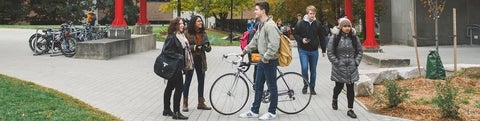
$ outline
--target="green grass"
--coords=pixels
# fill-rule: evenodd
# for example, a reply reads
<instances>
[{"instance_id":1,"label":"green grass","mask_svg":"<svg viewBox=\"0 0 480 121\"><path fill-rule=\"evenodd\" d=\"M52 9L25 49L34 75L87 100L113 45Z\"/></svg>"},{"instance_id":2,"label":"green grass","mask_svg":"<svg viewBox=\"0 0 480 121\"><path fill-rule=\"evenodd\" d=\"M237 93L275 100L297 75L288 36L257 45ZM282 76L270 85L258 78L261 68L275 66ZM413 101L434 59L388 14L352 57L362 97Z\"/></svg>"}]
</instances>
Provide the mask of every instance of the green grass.
<instances>
[{"instance_id":1,"label":"green grass","mask_svg":"<svg viewBox=\"0 0 480 121\"><path fill-rule=\"evenodd\" d=\"M58 28L61 26L59 25L0 25L0 28L8 28L23 29L30 29L45 28Z\"/></svg>"},{"instance_id":2,"label":"green grass","mask_svg":"<svg viewBox=\"0 0 480 121\"><path fill-rule=\"evenodd\" d=\"M229 35L228 34L227 32L226 32L214 30L206 30L208 38L213 46L239 46L239 42L238 40L232 41L232 43L231 44L229 40L223 40L222 38ZM161 41L161 42L165 41L167 32L168 30L168 26L153 26L152 31L155 36L157 41ZM236 33L234 34L238 35L240 34Z\"/></svg>"},{"instance_id":3,"label":"green grass","mask_svg":"<svg viewBox=\"0 0 480 121\"><path fill-rule=\"evenodd\" d=\"M79 100L55 90L43 87L30 82L25 81L10 77L0 74L0 121L30 120L64 120L85 121L83 120L92 121L102 121L121 120L109 114L99 110Z\"/></svg>"}]
</instances>

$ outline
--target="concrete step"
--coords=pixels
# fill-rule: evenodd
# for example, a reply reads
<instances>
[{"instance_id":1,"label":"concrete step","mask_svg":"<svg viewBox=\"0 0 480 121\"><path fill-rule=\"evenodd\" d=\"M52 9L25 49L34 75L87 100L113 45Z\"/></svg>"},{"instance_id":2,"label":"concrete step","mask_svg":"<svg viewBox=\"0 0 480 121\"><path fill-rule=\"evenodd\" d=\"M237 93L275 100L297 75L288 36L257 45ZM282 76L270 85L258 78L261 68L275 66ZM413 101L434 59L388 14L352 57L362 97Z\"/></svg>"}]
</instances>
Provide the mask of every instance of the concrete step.
<instances>
[{"instance_id":1,"label":"concrete step","mask_svg":"<svg viewBox=\"0 0 480 121\"><path fill-rule=\"evenodd\" d=\"M411 65L410 64L410 59L404 59L397 57L394 56L390 54L380 53L363 53L363 57L362 61L367 63L368 64L374 65L381 68L399 67L403 67Z\"/></svg>"},{"instance_id":2,"label":"concrete step","mask_svg":"<svg viewBox=\"0 0 480 121\"><path fill-rule=\"evenodd\" d=\"M125 55L133 53L141 52L156 49L156 42L152 33L148 35L131 35L131 38L123 39L112 39L108 38L96 40L87 41L83 42L78 42L76 46L76 53L74 58L84 59L88 59L107 60L114 57Z\"/></svg>"}]
</instances>

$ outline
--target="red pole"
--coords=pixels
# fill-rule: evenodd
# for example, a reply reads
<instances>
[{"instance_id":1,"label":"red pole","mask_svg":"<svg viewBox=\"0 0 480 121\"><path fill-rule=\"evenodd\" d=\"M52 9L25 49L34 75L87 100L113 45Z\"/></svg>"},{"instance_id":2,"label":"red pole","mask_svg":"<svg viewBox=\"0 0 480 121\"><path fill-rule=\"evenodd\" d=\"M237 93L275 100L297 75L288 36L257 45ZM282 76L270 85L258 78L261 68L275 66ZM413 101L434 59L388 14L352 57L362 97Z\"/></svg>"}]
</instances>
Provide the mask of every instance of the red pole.
<instances>
[{"instance_id":1,"label":"red pole","mask_svg":"<svg viewBox=\"0 0 480 121\"><path fill-rule=\"evenodd\" d=\"M345 14L350 21L353 22L352 6L352 0L344 0L344 6Z\"/></svg>"},{"instance_id":2,"label":"red pole","mask_svg":"<svg viewBox=\"0 0 480 121\"><path fill-rule=\"evenodd\" d=\"M374 21L374 0L364 0L366 1L365 5L366 11L365 20L366 18L366 38L363 44L364 49L365 48L369 48L378 49L379 47L378 43L376 42L375 37L374 26L375 28Z\"/></svg>"},{"instance_id":3,"label":"red pole","mask_svg":"<svg viewBox=\"0 0 480 121\"><path fill-rule=\"evenodd\" d=\"M114 20L112 22L111 26L114 27L126 27L127 25L125 19L123 18L124 12L124 0L115 0L115 13Z\"/></svg>"},{"instance_id":4,"label":"red pole","mask_svg":"<svg viewBox=\"0 0 480 121\"><path fill-rule=\"evenodd\" d=\"M146 0L140 0L140 12L139 21L138 19L137 24L141 25L145 25L150 24L147 18L146 14L146 10L147 6L146 7L147 3L146 5Z\"/></svg>"}]
</instances>

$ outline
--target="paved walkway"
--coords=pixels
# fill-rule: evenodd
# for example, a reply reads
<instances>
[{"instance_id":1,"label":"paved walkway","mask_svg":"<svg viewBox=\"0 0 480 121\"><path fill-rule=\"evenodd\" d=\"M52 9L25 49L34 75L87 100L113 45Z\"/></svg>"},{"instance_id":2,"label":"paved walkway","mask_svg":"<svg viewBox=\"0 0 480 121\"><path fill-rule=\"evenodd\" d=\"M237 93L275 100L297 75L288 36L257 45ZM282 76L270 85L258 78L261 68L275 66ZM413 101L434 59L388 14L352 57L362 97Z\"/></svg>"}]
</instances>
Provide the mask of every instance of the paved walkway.
<instances>
[{"instance_id":1,"label":"paved walkway","mask_svg":"<svg viewBox=\"0 0 480 121\"><path fill-rule=\"evenodd\" d=\"M4 52L0 56L0 73L15 77L58 90L81 100L95 107L112 114L124 120L131 121L149 121L172 120L171 117L165 117L161 115L163 108L163 92L166 84L164 80L156 76L153 72L153 64L156 57L160 52L160 48L163 43L158 42L156 50L122 56L107 60L89 60L68 58L63 56L59 56L51 57L47 55L33 56L28 46L28 37L35 32L34 30L14 29L0 29L0 52ZM346 97L343 93L339 98L339 110L335 111L330 108L333 84L329 79L330 71L330 65L327 58L320 58L317 73L317 85L316 90L318 94L313 97L312 102L303 112L293 115L284 114L279 111L277 120L304 121L311 120L315 121L322 120L397 120L404 120L404 119L374 114L367 111L355 102L354 109L358 116L358 119L351 119L346 114L347 109L346 105ZM215 46L212 51L208 55L208 60L209 68L207 72L205 88L208 90L215 79L224 73L231 72L231 66L221 60L221 54L233 52L236 53L240 52L239 47L219 47ZM246 119L238 118L238 114L229 116L221 115L213 110L209 111L204 111L196 110L197 99L192 97L189 102L191 111L182 113L189 116L189 120L235 120L258 120L256 119ZM474 58L475 53L480 51L480 47L464 46L465 50L459 48L459 53L460 63L480 63L479 58ZM388 46L383 47L385 52L391 52L408 57L411 47L403 46ZM281 69L287 71L293 71L300 72L298 56L296 49L293 49L294 59L291 66ZM193 81L191 87L190 96L196 96L197 81ZM362 64L360 69L374 69L376 68L368 65ZM241 112L247 111L252 102L251 97L246 107ZM265 103L260 110L261 115L267 111ZM205 91L205 95L208 96L208 91ZM422 48L427 50L431 48ZM443 61L447 63L450 61Z\"/></svg>"}]
</instances>

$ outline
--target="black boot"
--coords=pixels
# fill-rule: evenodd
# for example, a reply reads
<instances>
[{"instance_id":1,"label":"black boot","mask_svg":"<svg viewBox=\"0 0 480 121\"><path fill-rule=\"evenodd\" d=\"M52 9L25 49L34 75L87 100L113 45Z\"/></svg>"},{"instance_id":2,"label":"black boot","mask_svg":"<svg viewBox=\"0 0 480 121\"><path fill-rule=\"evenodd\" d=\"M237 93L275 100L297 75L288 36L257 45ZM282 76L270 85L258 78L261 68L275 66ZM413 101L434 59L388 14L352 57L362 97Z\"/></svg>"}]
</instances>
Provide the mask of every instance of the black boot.
<instances>
[{"instance_id":1,"label":"black boot","mask_svg":"<svg viewBox=\"0 0 480 121\"><path fill-rule=\"evenodd\" d=\"M338 108L338 101L334 99L332 102L332 108L335 110L339 109Z\"/></svg>"},{"instance_id":2,"label":"black boot","mask_svg":"<svg viewBox=\"0 0 480 121\"><path fill-rule=\"evenodd\" d=\"M173 112L169 109L167 109L163 111L162 115L165 116L172 116L173 114Z\"/></svg>"},{"instance_id":3,"label":"black boot","mask_svg":"<svg viewBox=\"0 0 480 121\"><path fill-rule=\"evenodd\" d=\"M311 86L310 91L311 95L316 95L317 94L314 88L312 87Z\"/></svg>"},{"instance_id":4,"label":"black boot","mask_svg":"<svg viewBox=\"0 0 480 121\"><path fill-rule=\"evenodd\" d=\"M302 92L303 94L307 94L307 92L308 86L306 85L304 85L303 89L302 87Z\"/></svg>"},{"instance_id":5,"label":"black boot","mask_svg":"<svg viewBox=\"0 0 480 121\"><path fill-rule=\"evenodd\" d=\"M354 110L349 110L348 112L347 110L347 115L352 118L357 118L356 114L352 111Z\"/></svg>"},{"instance_id":6,"label":"black boot","mask_svg":"<svg viewBox=\"0 0 480 121\"><path fill-rule=\"evenodd\" d=\"M180 113L181 112L176 112L172 117L173 119L182 120L186 120L189 118L185 116Z\"/></svg>"}]
</instances>

